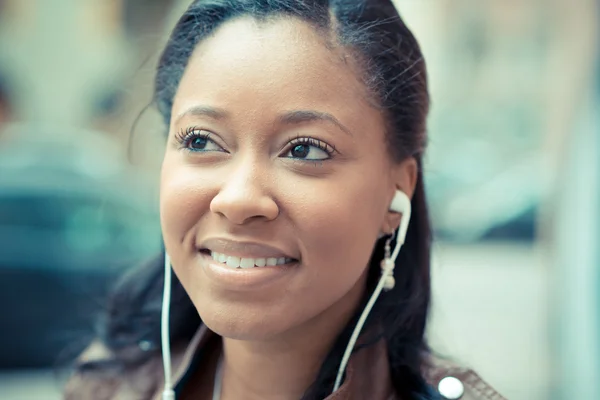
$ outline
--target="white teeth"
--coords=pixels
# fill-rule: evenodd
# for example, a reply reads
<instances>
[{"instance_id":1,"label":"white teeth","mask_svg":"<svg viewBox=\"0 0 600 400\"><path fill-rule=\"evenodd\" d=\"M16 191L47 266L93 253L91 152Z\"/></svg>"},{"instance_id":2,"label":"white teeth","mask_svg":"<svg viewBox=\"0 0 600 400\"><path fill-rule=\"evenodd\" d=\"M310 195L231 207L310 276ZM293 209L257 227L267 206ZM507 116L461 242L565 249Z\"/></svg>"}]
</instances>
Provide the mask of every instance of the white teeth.
<instances>
[{"instance_id":1,"label":"white teeth","mask_svg":"<svg viewBox=\"0 0 600 400\"><path fill-rule=\"evenodd\" d=\"M216 261L227 265L232 268L248 268L270 266L283 265L288 263L293 260L284 257L274 258L276 257L264 258L242 258L234 256L228 256L224 254L215 252L211 252L211 257Z\"/></svg>"},{"instance_id":2,"label":"white teeth","mask_svg":"<svg viewBox=\"0 0 600 400\"><path fill-rule=\"evenodd\" d=\"M278 258L267 258L266 261L266 265L269 266L273 266L277 265Z\"/></svg>"},{"instance_id":3,"label":"white teeth","mask_svg":"<svg viewBox=\"0 0 600 400\"><path fill-rule=\"evenodd\" d=\"M254 260L255 264L258 267L262 267L266 266L266 262L267 262L266 258L259 258Z\"/></svg>"},{"instance_id":4,"label":"white teeth","mask_svg":"<svg viewBox=\"0 0 600 400\"><path fill-rule=\"evenodd\" d=\"M229 267L236 268L238 268L240 265L240 258L238 257L233 256L229 256L226 263Z\"/></svg>"},{"instance_id":5,"label":"white teeth","mask_svg":"<svg viewBox=\"0 0 600 400\"><path fill-rule=\"evenodd\" d=\"M243 268L253 268L255 264L255 263L254 259L248 258L242 258L240 262L240 267Z\"/></svg>"}]
</instances>

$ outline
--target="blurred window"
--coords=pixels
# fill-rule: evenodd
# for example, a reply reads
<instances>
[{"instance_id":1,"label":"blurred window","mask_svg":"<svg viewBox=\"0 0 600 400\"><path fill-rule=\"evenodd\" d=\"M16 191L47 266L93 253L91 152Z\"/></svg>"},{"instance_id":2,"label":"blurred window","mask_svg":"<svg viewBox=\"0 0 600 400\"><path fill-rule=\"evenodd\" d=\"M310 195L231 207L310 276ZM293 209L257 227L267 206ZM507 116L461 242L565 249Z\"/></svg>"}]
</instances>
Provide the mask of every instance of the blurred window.
<instances>
[{"instance_id":1,"label":"blurred window","mask_svg":"<svg viewBox=\"0 0 600 400\"><path fill-rule=\"evenodd\" d=\"M106 248L127 247L123 250L141 250L148 248L149 232L155 232L156 228L152 226L153 221L150 215L146 216L126 205L96 198L54 195L19 195L0 197L0 229L17 234L31 232L47 235L52 235L52 242L57 240L66 244L71 251L99 251Z\"/></svg>"}]
</instances>

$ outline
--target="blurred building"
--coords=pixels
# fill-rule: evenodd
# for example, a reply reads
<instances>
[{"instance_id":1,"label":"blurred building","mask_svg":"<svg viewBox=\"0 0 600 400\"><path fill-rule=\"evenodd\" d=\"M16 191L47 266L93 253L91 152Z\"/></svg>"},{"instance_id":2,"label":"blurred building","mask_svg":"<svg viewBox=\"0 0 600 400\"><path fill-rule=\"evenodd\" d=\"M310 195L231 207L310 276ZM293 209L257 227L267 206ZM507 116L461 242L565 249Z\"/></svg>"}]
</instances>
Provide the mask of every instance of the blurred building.
<instances>
[{"instance_id":1,"label":"blurred building","mask_svg":"<svg viewBox=\"0 0 600 400\"><path fill-rule=\"evenodd\" d=\"M7 82L0 72L0 132L3 126L12 120L13 112L13 106L10 91Z\"/></svg>"},{"instance_id":2,"label":"blurred building","mask_svg":"<svg viewBox=\"0 0 600 400\"><path fill-rule=\"evenodd\" d=\"M13 101L15 114L22 121L33 121L54 125L94 128L125 138L128 134L135 114L140 112L141 105L150 101L152 63L145 63L155 53L164 31L163 26L172 2L168 0L3 0L0 16L0 67L14 91Z\"/></svg>"},{"instance_id":3,"label":"blurred building","mask_svg":"<svg viewBox=\"0 0 600 400\"><path fill-rule=\"evenodd\" d=\"M399 9L415 32L422 45L429 68L432 98L432 111L429 124L430 144L428 159L428 181L433 212L437 228L461 240L470 241L484 235L489 229L517 220L529 220L530 228L522 227L512 231L512 237L530 238L537 233L537 217L555 184L565 142L579 119L578 109L589 103L589 89L595 73L594 63L598 50L596 1L532 0L510 1L446 0L415 2L408 0L396 0Z\"/></svg>"}]
</instances>

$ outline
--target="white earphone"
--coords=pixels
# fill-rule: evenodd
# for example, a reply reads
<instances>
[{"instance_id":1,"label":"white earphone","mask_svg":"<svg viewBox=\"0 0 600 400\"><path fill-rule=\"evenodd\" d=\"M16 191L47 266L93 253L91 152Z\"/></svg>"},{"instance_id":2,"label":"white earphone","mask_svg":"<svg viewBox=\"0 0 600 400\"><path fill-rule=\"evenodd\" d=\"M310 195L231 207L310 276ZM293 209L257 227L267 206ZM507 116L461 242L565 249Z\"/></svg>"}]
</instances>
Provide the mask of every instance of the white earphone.
<instances>
[{"instance_id":1,"label":"white earphone","mask_svg":"<svg viewBox=\"0 0 600 400\"><path fill-rule=\"evenodd\" d=\"M392 201L388 210L402 214L401 222L395 239L403 244L405 239L408 228L410 218L411 208L411 201L405 193L399 190L397 190Z\"/></svg>"},{"instance_id":2,"label":"white earphone","mask_svg":"<svg viewBox=\"0 0 600 400\"><path fill-rule=\"evenodd\" d=\"M397 190L389 207L390 211L402 214L401 221L395 236L396 240L394 251L390 254L388 245L386 243L386 255L381 264L382 268L382 275L376 287L358 321L347 346L338 371L333 392L339 389L349 358L364 324L378 297L383 289L389 290L394 287L393 271L396 259L405 240L411 215L411 201L404 192ZM169 255L165 252L163 298L161 320L161 338L164 373L164 387L161 400L175 400L175 394L172 387L171 366L169 324L169 316L171 284L171 265Z\"/></svg>"}]
</instances>

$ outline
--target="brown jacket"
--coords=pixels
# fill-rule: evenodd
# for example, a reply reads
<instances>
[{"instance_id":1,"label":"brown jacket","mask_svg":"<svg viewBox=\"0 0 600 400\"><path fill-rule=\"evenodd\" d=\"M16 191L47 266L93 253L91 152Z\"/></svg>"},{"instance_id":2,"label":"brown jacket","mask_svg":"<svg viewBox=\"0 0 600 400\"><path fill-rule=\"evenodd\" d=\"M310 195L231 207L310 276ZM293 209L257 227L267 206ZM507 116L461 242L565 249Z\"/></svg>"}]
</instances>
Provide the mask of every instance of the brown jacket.
<instances>
[{"instance_id":1,"label":"brown jacket","mask_svg":"<svg viewBox=\"0 0 600 400\"><path fill-rule=\"evenodd\" d=\"M163 380L162 360L159 355L135 370L124 375L108 375L90 371L86 372L80 371L75 373L66 384L65 393L65 400L160 400L161 396ZM394 392L390 378L385 343L381 340L377 344L364 348L352 356L348 365L344 382L338 391L328 396L325 400L401 400ZM450 399L473 400L506 400L472 371L438 359L432 359L431 366L424 371L426 379L435 388ZM172 349L174 378L174 384L178 383L190 368L193 358L202 348L206 349L215 335L203 325L186 348ZM94 343L82 354L80 361L87 362L110 358L110 353L102 344ZM452 387L463 393L458 397L449 395L441 381L448 377L454 378ZM194 397L192 393L184 393L179 397L183 400Z\"/></svg>"}]
</instances>

